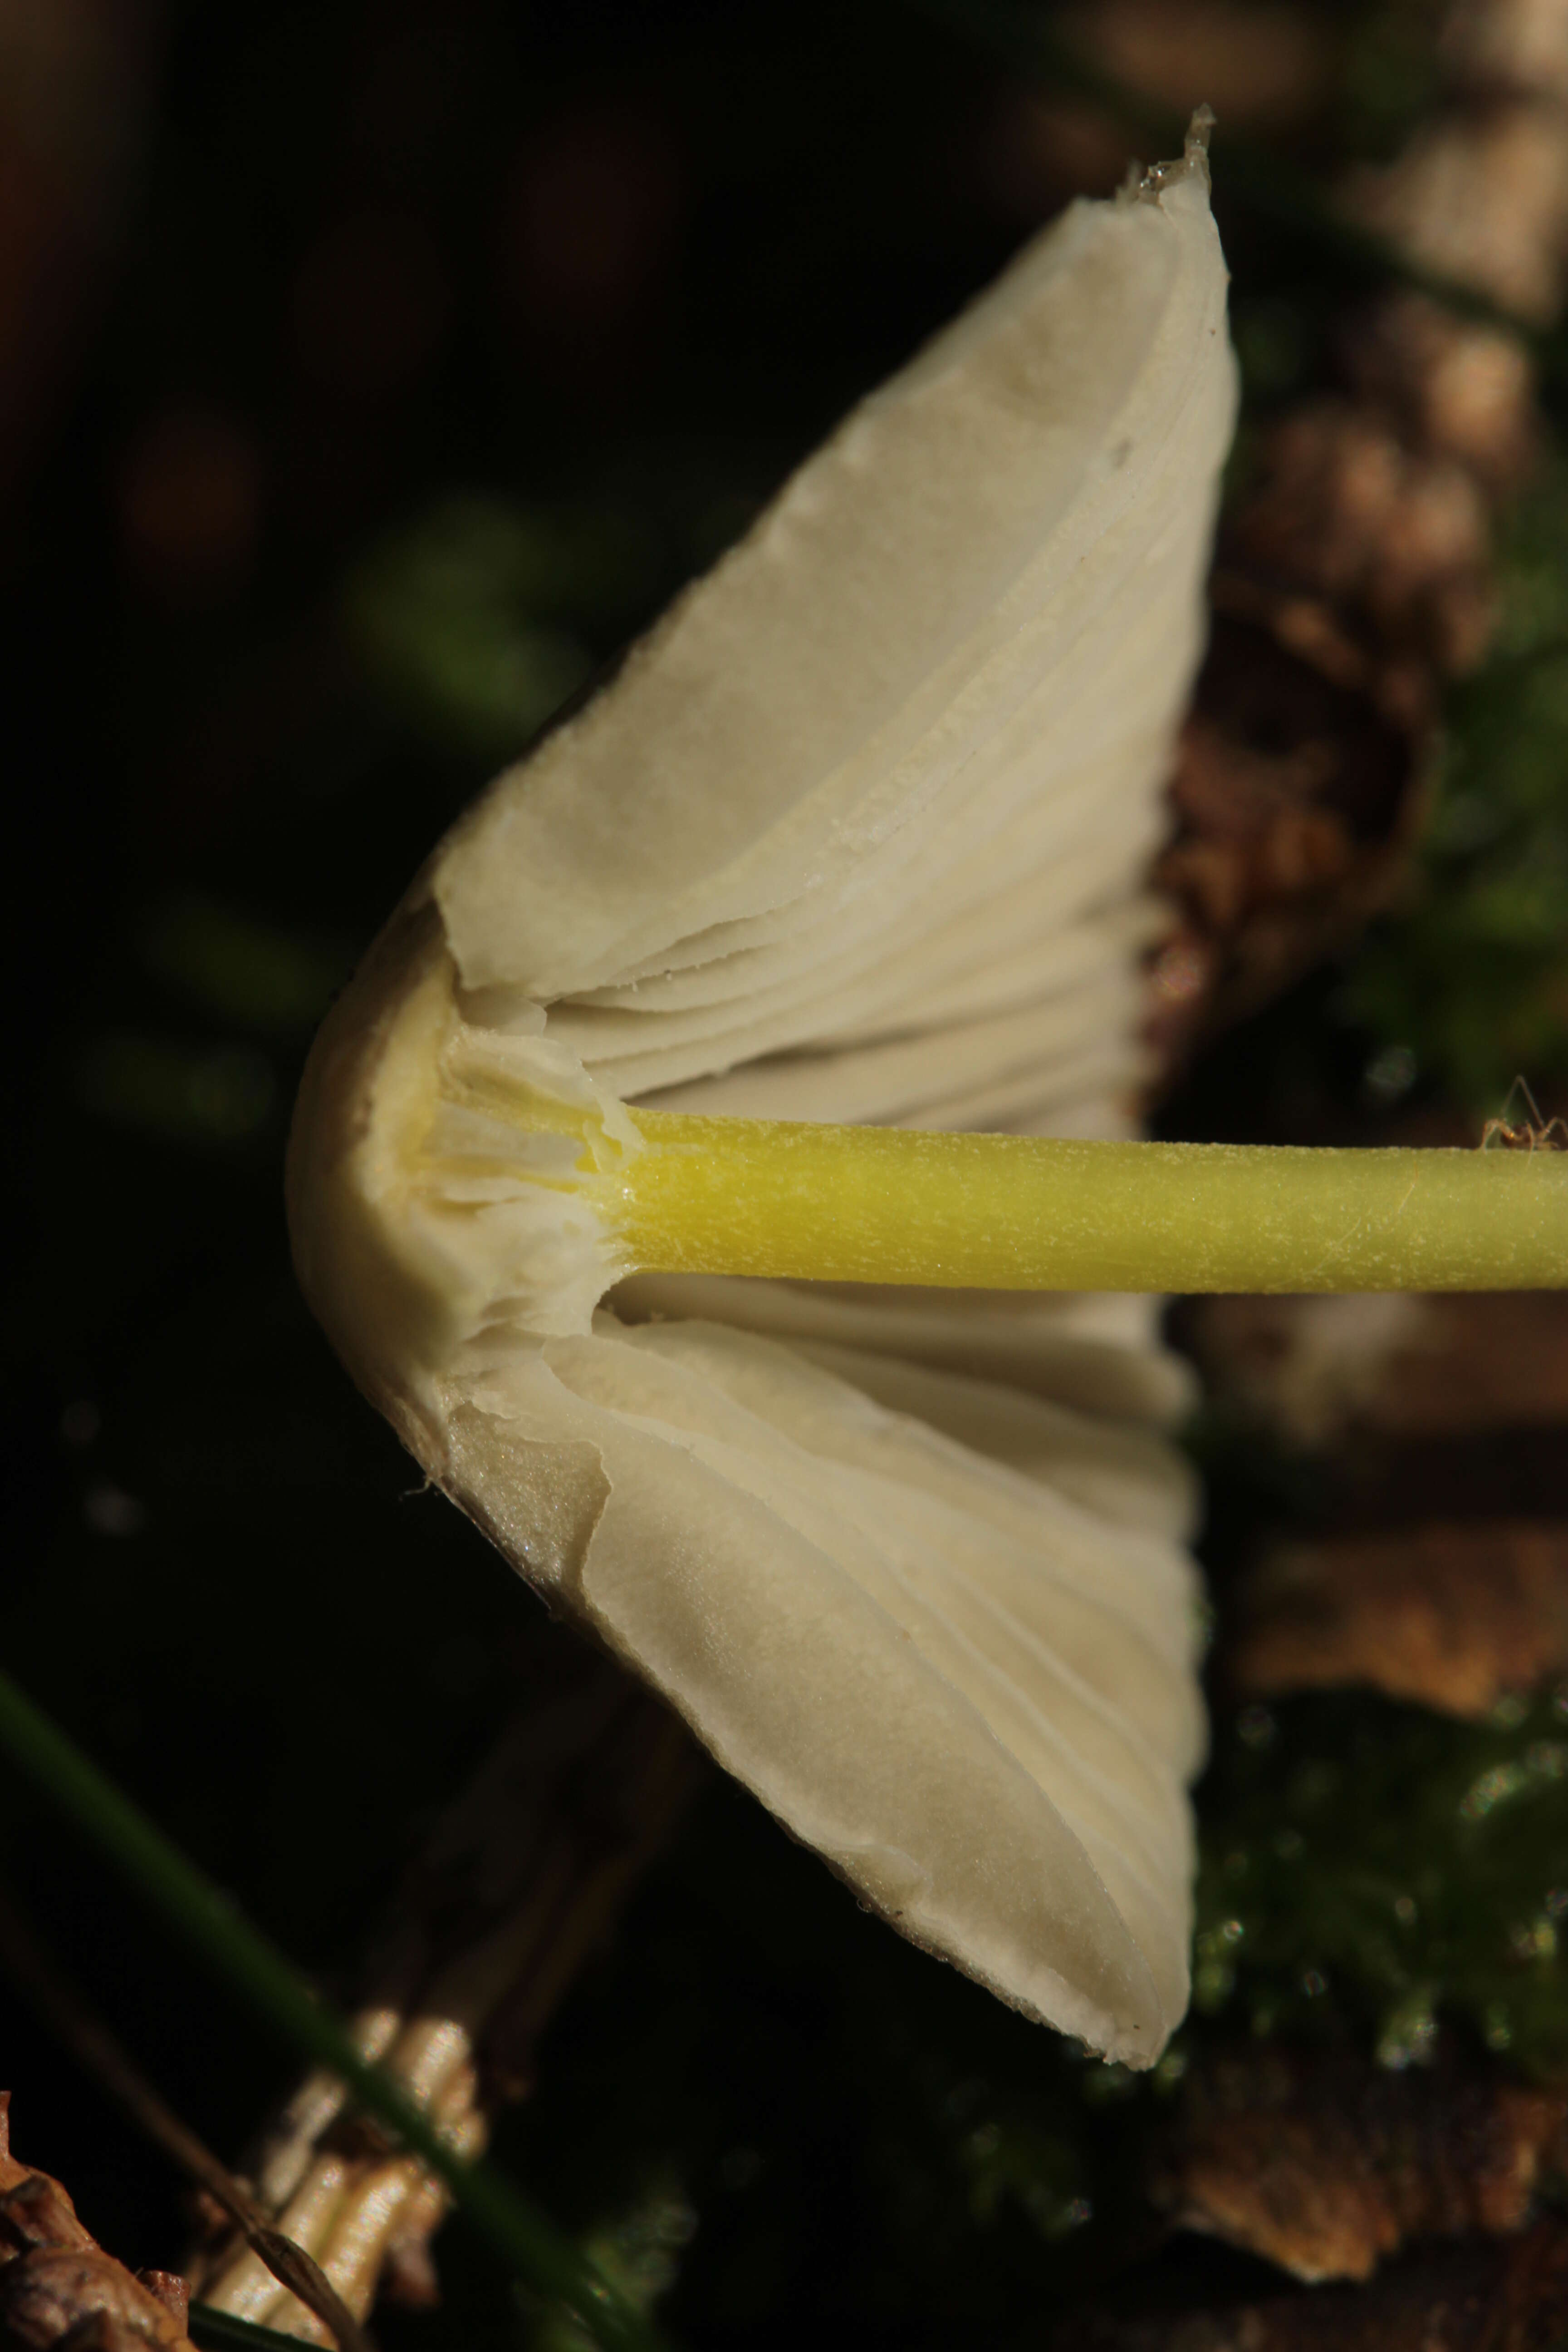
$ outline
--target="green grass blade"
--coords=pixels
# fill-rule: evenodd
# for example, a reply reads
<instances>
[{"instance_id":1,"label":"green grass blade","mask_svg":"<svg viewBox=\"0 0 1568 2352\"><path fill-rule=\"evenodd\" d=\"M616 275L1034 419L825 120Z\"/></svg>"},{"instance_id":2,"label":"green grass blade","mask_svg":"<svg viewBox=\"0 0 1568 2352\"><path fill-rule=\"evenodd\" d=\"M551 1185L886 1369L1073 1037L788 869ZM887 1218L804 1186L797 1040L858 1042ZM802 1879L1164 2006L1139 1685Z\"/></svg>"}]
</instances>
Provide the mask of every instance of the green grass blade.
<instances>
[{"instance_id":1,"label":"green grass blade","mask_svg":"<svg viewBox=\"0 0 1568 2352\"><path fill-rule=\"evenodd\" d=\"M299 2352L303 2339L256 2324L199 2304L191 2305L187 2333L199 2352Z\"/></svg>"},{"instance_id":2,"label":"green grass blade","mask_svg":"<svg viewBox=\"0 0 1568 2352\"><path fill-rule=\"evenodd\" d=\"M646 2316L595 2269L524 2194L488 2168L466 2163L444 2142L426 2116L383 2071L362 2059L337 2017L305 1987L285 1958L0 1670L0 1748L55 1807L73 1822L134 1889L294 2053L339 2074L358 2102L445 2183L461 2212L519 2280L542 2298L566 2304L607 2352L658 2352L663 2340Z\"/></svg>"}]
</instances>

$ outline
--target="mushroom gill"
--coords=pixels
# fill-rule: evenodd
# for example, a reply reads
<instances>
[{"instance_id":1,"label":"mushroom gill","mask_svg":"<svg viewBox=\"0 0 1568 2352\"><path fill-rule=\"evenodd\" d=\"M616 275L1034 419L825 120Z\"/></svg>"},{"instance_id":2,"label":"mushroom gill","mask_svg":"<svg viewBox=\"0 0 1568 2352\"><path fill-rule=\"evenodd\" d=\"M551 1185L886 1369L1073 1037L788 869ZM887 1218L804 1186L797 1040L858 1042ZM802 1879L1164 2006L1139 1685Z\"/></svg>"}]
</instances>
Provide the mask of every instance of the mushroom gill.
<instances>
[{"instance_id":1,"label":"mushroom gill","mask_svg":"<svg viewBox=\"0 0 1568 2352\"><path fill-rule=\"evenodd\" d=\"M1184 1786L1201 1755L1191 1480L1163 1433L1186 1393L1140 1302L900 1293L637 1273L613 1219L617 1179L644 1147L631 1107L748 1117L1076 1135L1117 1132L1140 1069L1140 954L1159 920L1142 893L1172 740L1201 643L1203 575L1234 402L1222 264L1199 142L1111 204L1078 203L803 466L741 544L673 605L605 690L491 788L437 849L328 1022L309 1065L290 1144L289 1214L301 1283L344 1361L422 1465L530 1581L658 1688L726 1767L900 1930L1037 2017L1133 2065L1152 2063L1186 2005L1191 1832Z\"/></svg>"}]
</instances>

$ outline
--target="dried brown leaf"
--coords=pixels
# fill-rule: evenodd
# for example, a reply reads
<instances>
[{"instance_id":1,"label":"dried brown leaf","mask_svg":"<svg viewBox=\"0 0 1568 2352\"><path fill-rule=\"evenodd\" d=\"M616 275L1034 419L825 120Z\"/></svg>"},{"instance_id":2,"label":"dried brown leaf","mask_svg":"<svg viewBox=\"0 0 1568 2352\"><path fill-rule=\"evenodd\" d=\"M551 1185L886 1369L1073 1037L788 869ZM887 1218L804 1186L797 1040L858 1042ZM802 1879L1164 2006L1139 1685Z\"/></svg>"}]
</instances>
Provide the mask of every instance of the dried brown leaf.
<instances>
[{"instance_id":1,"label":"dried brown leaf","mask_svg":"<svg viewBox=\"0 0 1568 2352\"><path fill-rule=\"evenodd\" d=\"M1470 1525L1436 1524L1400 1533L1296 1546L1279 1553L1247 1580L1237 1595L1226 1663L1236 1687L1253 1696L1354 1684L1458 1716L1483 1718L1506 1694L1529 1692L1568 1673L1568 1525L1503 1521Z\"/></svg>"},{"instance_id":2,"label":"dried brown leaf","mask_svg":"<svg viewBox=\"0 0 1568 2352\"><path fill-rule=\"evenodd\" d=\"M1264 2257L1306 2281L1367 2278L1383 2260L1414 2239L1518 2231L1529 2221L1538 2182L1563 2162L1568 2095L1515 2085L1493 2071L1466 2071L1453 2063L1394 2074L1366 2062L1273 2049L1211 2057L1187 2080L1177 2126L1155 2181L1156 2199L1175 2221Z\"/></svg>"},{"instance_id":3,"label":"dried brown leaf","mask_svg":"<svg viewBox=\"0 0 1568 2352\"><path fill-rule=\"evenodd\" d=\"M1060 2352L1557 2352L1568 2325L1568 2222L1551 2215L1516 2240L1479 2240L1428 2250L1398 2263L1365 2286L1321 2288L1214 2309L1129 2318L1100 2313L1062 2332Z\"/></svg>"},{"instance_id":4,"label":"dried brown leaf","mask_svg":"<svg viewBox=\"0 0 1568 2352\"><path fill-rule=\"evenodd\" d=\"M176 2280L159 2273L157 2287L141 2282L99 2246L77 2216L69 2195L57 2179L21 2165L10 2153L7 2093L0 2093L0 2347L16 2347L16 2352L142 2352L153 2346L163 2352L194 2352L184 2327L184 2308Z\"/></svg>"}]
</instances>

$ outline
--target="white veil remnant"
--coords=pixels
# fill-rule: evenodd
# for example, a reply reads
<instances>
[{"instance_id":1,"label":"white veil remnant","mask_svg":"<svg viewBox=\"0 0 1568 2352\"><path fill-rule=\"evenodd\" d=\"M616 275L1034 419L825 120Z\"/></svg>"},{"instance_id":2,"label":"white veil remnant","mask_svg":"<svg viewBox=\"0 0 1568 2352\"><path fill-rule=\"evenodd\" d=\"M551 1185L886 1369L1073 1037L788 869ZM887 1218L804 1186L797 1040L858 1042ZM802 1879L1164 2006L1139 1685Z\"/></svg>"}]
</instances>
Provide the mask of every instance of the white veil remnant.
<instances>
[{"instance_id":1,"label":"white veil remnant","mask_svg":"<svg viewBox=\"0 0 1568 2352\"><path fill-rule=\"evenodd\" d=\"M351 1370L438 1483L534 1585L663 1692L721 1762L888 1919L1024 2010L1136 2066L1155 2058L1187 2000L1192 1827L1184 1787L1201 1755L1191 1481L1163 1434L1185 1391L1138 1304L864 1292L629 1271L596 1192L643 1147L627 1105L795 1119L1079 1134L1115 1132L1140 1072L1140 955L1159 919L1142 894L1172 740L1201 644L1204 572L1234 403L1222 265L1200 142L1110 204L1078 203L805 463L743 541L677 603L600 695L490 789L435 853L317 1041L290 1150L290 1222L303 1286Z\"/></svg>"}]
</instances>

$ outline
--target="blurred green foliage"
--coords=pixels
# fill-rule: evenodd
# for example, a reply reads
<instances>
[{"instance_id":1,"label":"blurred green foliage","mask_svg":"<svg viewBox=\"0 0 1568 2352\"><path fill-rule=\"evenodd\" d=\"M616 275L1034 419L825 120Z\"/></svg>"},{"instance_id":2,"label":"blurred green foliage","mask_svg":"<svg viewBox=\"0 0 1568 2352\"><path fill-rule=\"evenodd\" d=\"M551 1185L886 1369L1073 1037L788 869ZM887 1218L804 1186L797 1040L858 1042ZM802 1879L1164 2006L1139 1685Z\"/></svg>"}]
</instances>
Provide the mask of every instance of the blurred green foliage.
<instances>
[{"instance_id":1,"label":"blurred green foliage","mask_svg":"<svg viewBox=\"0 0 1568 2352\"><path fill-rule=\"evenodd\" d=\"M1346 983L1346 1009L1388 1043L1407 1047L1421 1073L1481 1118L1499 1114L1518 1075L1543 1092L1568 1080L1568 464L1559 458L1520 504L1500 551L1499 630L1493 655L1479 675L1453 692L1411 906L1366 942Z\"/></svg>"},{"instance_id":2,"label":"blurred green foliage","mask_svg":"<svg viewBox=\"0 0 1568 2352\"><path fill-rule=\"evenodd\" d=\"M657 2173L625 2211L583 2234L582 2247L602 2274L612 2282L634 2306L649 2311L677 2281L680 2256L698 2227L697 2214L669 2176ZM592 2352L594 2339L582 2321L557 2305L531 2311L525 2303L522 2309L526 2338L540 2352Z\"/></svg>"},{"instance_id":3,"label":"blurred green foliage","mask_svg":"<svg viewBox=\"0 0 1568 2352\"><path fill-rule=\"evenodd\" d=\"M263 1055L238 1045L207 1050L163 1039L106 1033L95 1039L81 1057L77 1079L80 1101L87 1111L108 1120L142 1126L177 1142L234 1143L261 1129L275 1108L276 1086L271 1069Z\"/></svg>"},{"instance_id":4,"label":"blurred green foliage","mask_svg":"<svg viewBox=\"0 0 1568 2352\"><path fill-rule=\"evenodd\" d=\"M538 513L476 497L440 504L367 558L349 585L349 625L379 677L441 740L467 741L487 756L499 756L525 740L586 678L594 664L585 646L557 621L539 616L585 608L600 622L635 609L656 567L622 516L582 514L553 521Z\"/></svg>"},{"instance_id":5,"label":"blurred green foliage","mask_svg":"<svg viewBox=\"0 0 1568 2352\"><path fill-rule=\"evenodd\" d=\"M146 968L178 989L189 1003L247 1029L297 1033L312 1031L352 968L352 953L343 942L325 943L281 925L263 921L205 894L187 890L155 900L144 909L134 928L135 945Z\"/></svg>"}]
</instances>

